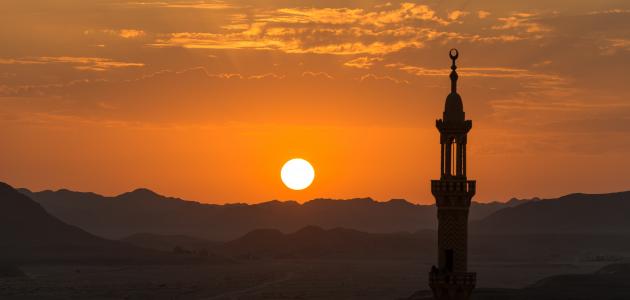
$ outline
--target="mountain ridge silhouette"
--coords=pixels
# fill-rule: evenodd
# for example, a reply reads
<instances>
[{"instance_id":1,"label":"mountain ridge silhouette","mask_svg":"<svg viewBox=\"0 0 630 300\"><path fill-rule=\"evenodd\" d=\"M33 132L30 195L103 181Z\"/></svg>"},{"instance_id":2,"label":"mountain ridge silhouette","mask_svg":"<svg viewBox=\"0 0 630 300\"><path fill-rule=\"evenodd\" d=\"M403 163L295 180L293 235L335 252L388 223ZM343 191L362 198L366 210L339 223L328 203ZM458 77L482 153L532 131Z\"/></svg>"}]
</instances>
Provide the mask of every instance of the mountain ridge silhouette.
<instances>
[{"instance_id":1,"label":"mountain ridge silhouette","mask_svg":"<svg viewBox=\"0 0 630 300\"><path fill-rule=\"evenodd\" d=\"M600 194L573 193L553 199L545 199L537 201L530 201L517 206L501 209L480 220L471 222L471 232L523 234L552 233L630 233L630 218L627 217L627 213L630 209L630 191Z\"/></svg>"},{"instance_id":2,"label":"mountain ridge silhouette","mask_svg":"<svg viewBox=\"0 0 630 300\"><path fill-rule=\"evenodd\" d=\"M42 206L23 194L14 189L8 184L0 182L0 237L0 254L2 260L16 262L77 261L89 261L93 259L104 260L136 260L154 254L146 250L130 246L121 242L106 240L89 233L78 227L64 223L47 212Z\"/></svg>"},{"instance_id":3,"label":"mountain ridge silhouette","mask_svg":"<svg viewBox=\"0 0 630 300\"><path fill-rule=\"evenodd\" d=\"M228 260L215 256L201 259L186 257L177 257L150 249L138 247L125 242L105 239L88 232L74 225L67 224L46 211L42 205L32 200L28 196L5 183L0 182L0 238L0 261L5 262L11 265L25 263L63 263L108 264L141 264L186 263L203 261L214 262L227 262ZM88 192L82 196L91 196Z\"/></svg>"},{"instance_id":4,"label":"mountain ridge silhouette","mask_svg":"<svg viewBox=\"0 0 630 300\"><path fill-rule=\"evenodd\" d=\"M235 203L227 204L205 204L194 201L160 195L150 190L142 188L133 191L110 197L93 193L77 192L66 190L33 192L27 189L19 190L45 207L47 211L62 220L80 227L99 236L117 239L137 233L180 234L212 240L232 240L256 228L275 228L285 232L292 232L308 225L314 225L326 228L342 227L377 233L405 231L413 232L418 230L436 228L435 206L414 204L402 199L394 199L384 202L375 201L371 198L357 198L345 200L318 198L303 203L273 200L256 204ZM506 206L514 206L528 201L519 199L508 204L494 203L487 204L475 203L472 210L472 219L480 218Z\"/></svg>"},{"instance_id":5,"label":"mountain ridge silhouette","mask_svg":"<svg viewBox=\"0 0 630 300\"><path fill-rule=\"evenodd\" d=\"M236 203L226 204L205 204L173 197L166 197L145 188L140 188L111 198L93 193L77 192L66 190L34 192L24 189L19 190L34 199L53 215L66 222L80 227L99 236L116 239L139 233L151 233L165 235L185 235L215 241L228 241L242 236L252 230L263 228L274 228L286 233L295 231L309 225L319 226L326 229L341 227L372 233L413 232L424 229L435 229L435 206L414 204L402 199L397 199L381 202L368 197L343 200L324 198L318 198L304 202L272 200L255 204ZM630 221L626 221L623 211L630 210L630 191L602 194L573 193L558 198L544 199L537 198L522 200L513 198L506 202L474 203L471 208L471 233L517 234L580 233L598 232L607 233L630 232Z\"/></svg>"},{"instance_id":6,"label":"mountain ridge silhouette","mask_svg":"<svg viewBox=\"0 0 630 300\"><path fill-rule=\"evenodd\" d=\"M326 229L310 225L289 233L284 233L279 230L267 228L255 229L235 239L224 242L210 241L193 237L152 234L136 234L121 240L137 246L165 251L171 251L177 247L193 252L204 250L237 260L266 259L320 259L324 258L343 259L375 259L379 260L416 259L425 259L434 257L437 234L434 230L423 230L412 233L405 232L391 233L370 233L348 228L336 228ZM539 263L543 264L558 261L562 263L569 261L595 262L600 261L616 261L630 253L630 241L625 234L499 234L483 234L475 233L470 235L470 243L469 248L471 261L477 262L496 261L524 263Z\"/></svg>"}]
</instances>

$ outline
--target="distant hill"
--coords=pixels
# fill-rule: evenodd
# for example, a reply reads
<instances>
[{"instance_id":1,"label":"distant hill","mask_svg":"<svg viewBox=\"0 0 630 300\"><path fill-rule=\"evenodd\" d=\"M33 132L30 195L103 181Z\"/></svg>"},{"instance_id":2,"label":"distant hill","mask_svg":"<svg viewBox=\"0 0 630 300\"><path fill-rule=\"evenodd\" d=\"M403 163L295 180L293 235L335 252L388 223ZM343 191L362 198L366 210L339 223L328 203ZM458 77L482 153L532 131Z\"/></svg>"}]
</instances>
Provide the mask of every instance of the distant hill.
<instances>
[{"instance_id":1,"label":"distant hill","mask_svg":"<svg viewBox=\"0 0 630 300\"><path fill-rule=\"evenodd\" d=\"M598 299L605 300L630 299L630 263L608 265L597 271L589 274L572 274L552 276L541 280L532 285L522 289L516 290L504 290L502 291L482 290L475 294L474 299L511 299L518 300L539 299L543 300L550 299L566 299L585 300Z\"/></svg>"},{"instance_id":2,"label":"distant hill","mask_svg":"<svg viewBox=\"0 0 630 300\"><path fill-rule=\"evenodd\" d=\"M412 232L422 229L434 229L436 225L436 211L434 205L417 205L398 199L380 202L367 198L345 200L317 199L302 204L292 201L273 201L256 204L227 204L223 205L203 204L197 202L162 196L146 189L139 189L113 197L107 197L92 193L75 192L67 190L32 192L26 189L20 191L38 202L49 212L64 221L82 228L97 235L109 238L119 238L138 233L149 233L165 235L185 235L198 237L210 240L228 240L237 238L252 230L260 228L273 228L285 232L293 232L307 225L314 225L326 228L344 227L368 232L381 233L405 231ZM528 200L514 200L507 203L496 202L487 204L474 203L471 209L471 220L479 219L502 208L516 206Z\"/></svg>"},{"instance_id":3,"label":"distant hill","mask_svg":"<svg viewBox=\"0 0 630 300\"><path fill-rule=\"evenodd\" d=\"M120 241L144 248L172 252L177 247L184 249L197 251L205 249L206 250L212 250L217 248L220 244L220 243L182 235L161 235L145 233L139 233L120 239Z\"/></svg>"},{"instance_id":4,"label":"distant hill","mask_svg":"<svg viewBox=\"0 0 630 300\"><path fill-rule=\"evenodd\" d=\"M220 248L221 253L239 258L337 258L370 259L387 259L416 258L423 253L428 254L432 253L435 247L433 243L427 243L428 240L434 240L434 234L430 232L415 234L404 233L392 234L381 234L367 233L344 228L324 229L314 226L307 226L293 233L285 234L273 229L263 229L253 231L238 239L223 244Z\"/></svg>"},{"instance_id":5,"label":"distant hill","mask_svg":"<svg viewBox=\"0 0 630 300\"><path fill-rule=\"evenodd\" d=\"M76 227L66 224L47 213L41 206L5 183L0 183L0 257L3 261L18 262L25 261L29 262L50 261L72 261L93 259L97 258L101 260L144 259L154 255L154 253L127 245L120 242L106 240L95 236Z\"/></svg>"},{"instance_id":6,"label":"distant hill","mask_svg":"<svg viewBox=\"0 0 630 300\"><path fill-rule=\"evenodd\" d=\"M317 259L322 258L365 259L425 259L429 262L433 262L435 256L436 232L432 230L424 230L414 233L368 233L351 229L340 228L326 229L315 226L307 226L287 235L276 229L260 229L254 230L234 240L226 242L215 242L178 235L137 234L121 240L142 247L150 249L173 251L177 247L184 251L195 253L206 251L238 260L263 259ZM473 234L469 238L469 258L472 263L481 263L488 261L506 261L526 263L612 262L630 258L630 235L607 234Z\"/></svg>"},{"instance_id":7,"label":"distant hill","mask_svg":"<svg viewBox=\"0 0 630 300\"><path fill-rule=\"evenodd\" d=\"M537 197L530 199L521 199L513 198L505 202L500 202L496 201L487 203L472 202L469 214L469 221L474 221L483 219L492 214L502 209L511 207L515 207L528 202L533 202L541 200Z\"/></svg>"},{"instance_id":8,"label":"distant hill","mask_svg":"<svg viewBox=\"0 0 630 300\"><path fill-rule=\"evenodd\" d=\"M307 226L292 233L285 234L275 229L259 229L251 231L239 238L226 242L213 242L201 239L177 235L136 234L120 240L140 247L151 249L173 251L176 247L194 253L205 250L225 256L240 259L273 259L300 258L304 259L327 258L360 258L389 259L416 258L423 253L428 254L434 252L435 231L424 231L413 234L407 233L373 234L344 228L325 229L315 226Z\"/></svg>"},{"instance_id":9,"label":"distant hill","mask_svg":"<svg viewBox=\"0 0 630 300\"><path fill-rule=\"evenodd\" d=\"M628 214L630 210L630 192L618 192L620 193L597 194L571 194L559 198L528 202L514 207L501 209L497 211L480 221L472 222L471 226L472 232L483 233L535 234L542 233L546 234L561 233L630 233L630 218Z\"/></svg>"}]
</instances>

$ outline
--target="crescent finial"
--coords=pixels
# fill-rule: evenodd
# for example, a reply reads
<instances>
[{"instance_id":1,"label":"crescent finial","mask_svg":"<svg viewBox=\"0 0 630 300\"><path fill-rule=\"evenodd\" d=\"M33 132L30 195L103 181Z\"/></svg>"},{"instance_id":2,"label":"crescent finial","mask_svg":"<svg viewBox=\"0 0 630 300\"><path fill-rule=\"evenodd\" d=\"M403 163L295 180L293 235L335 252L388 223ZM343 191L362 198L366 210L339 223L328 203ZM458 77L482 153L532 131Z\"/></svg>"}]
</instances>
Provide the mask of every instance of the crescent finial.
<instances>
[{"instance_id":1,"label":"crescent finial","mask_svg":"<svg viewBox=\"0 0 630 300\"><path fill-rule=\"evenodd\" d=\"M457 60L457 59L459 55L458 50L455 48L453 48L449 50L449 56L453 61Z\"/></svg>"},{"instance_id":2,"label":"crescent finial","mask_svg":"<svg viewBox=\"0 0 630 300\"><path fill-rule=\"evenodd\" d=\"M457 83L458 75L456 71L457 67L456 65L456 61L459 55L458 50L454 48L453 48L449 50L449 56L452 60L451 71L452 69L452 71L449 77L450 77L451 81L451 91L452 93L456 93L457 89Z\"/></svg>"}]
</instances>

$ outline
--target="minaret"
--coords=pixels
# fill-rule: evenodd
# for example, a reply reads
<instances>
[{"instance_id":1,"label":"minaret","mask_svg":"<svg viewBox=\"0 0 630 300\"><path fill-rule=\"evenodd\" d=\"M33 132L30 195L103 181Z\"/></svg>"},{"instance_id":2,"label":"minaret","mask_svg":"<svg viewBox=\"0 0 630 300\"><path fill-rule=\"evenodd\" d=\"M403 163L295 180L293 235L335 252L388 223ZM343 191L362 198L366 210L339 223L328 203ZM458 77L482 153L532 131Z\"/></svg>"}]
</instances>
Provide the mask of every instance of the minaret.
<instances>
[{"instance_id":1,"label":"minaret","mask_svg":"<svg viewBox=\"0 0 630 300\"><path fill-rule=\"evenodd\" d=\"M457 85L458 75L456 71L457 67L455 63L459 55L457 49L451 49L449 53L452 63L450 76L451 82L451 91L446 99L443 118L436 121L436 126L440 133L441 153L441 173L440 180L431 180L431 191L436 200L438 223L438 258L437 267L433 267L429 275L429 283L435 299L441 300L468 299L476 284L476 273L468 272L467 263L468 216L471 200L475 193L476 181L466 179L466 154L467 134L472 127L472 120L466 120L461 97L457 92Z\"/></svg>"}]
</instances>

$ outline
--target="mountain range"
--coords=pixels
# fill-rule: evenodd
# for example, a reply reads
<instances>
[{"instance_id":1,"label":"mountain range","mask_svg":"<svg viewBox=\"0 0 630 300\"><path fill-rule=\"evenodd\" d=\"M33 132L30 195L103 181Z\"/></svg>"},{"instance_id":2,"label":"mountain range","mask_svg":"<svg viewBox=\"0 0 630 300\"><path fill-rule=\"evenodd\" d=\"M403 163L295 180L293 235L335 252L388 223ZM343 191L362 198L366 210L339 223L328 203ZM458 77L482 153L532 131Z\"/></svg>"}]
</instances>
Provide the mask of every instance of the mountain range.
<instances>
[{"instance_id":1,"label":"mountain range","mask_svg":"<svg viewBox=\"0 0 630 300\"><path fill-rule=\"evenodd\" d=\"M113 197L104 196L93 193L77 192L65 190L33 192L26 189L20 191L42 205L49 212L62 220L82 228L99 236L110 238L120 238L139 233L151 233L169 235L184 235L219 241L225 241L237 238L254 229L269 228L277 229L283 232L293 232L307 225L319 226L325 228L344 227L373 233L406 232L436 228L436 210L434 205L417 205L397 198L383 203L367 198L361 198L345 200L317 199L300 204L294 201L272 201L256 204L203 204L198 202L163 196L147 189L139 189ZM479 203L474 202L471 207L470 220L479 220L503 208L516 206L531 201L513 199L507 202Z\"/></svg>"},{"instance_id":2,"label":"mountain range","mask_svg":"<svg viewBox=\"0 0 630 300\"><path fill-rule=\"evenodd\" d=\"M424 229L413 222L419 220L415 214L434 219L435 207L410 204L403 200L377 202L370 199L336 200L318 199L303 204L275 201L252 205L241 204L213 205L164 197L144 189L114 197L105 197L91 193L78 193L65 190L33 193L23 189L18 191L5 184L0 184L0 256L9 261L57 259L88 259L95 256L104 259L148 258L178 249L182 253L209 253L237 259L284 258L408 258L433 256L436 233L425 220ZM630 244L627 240L630 224L625 217L630 201L630 192L594 195L573 194L555 199L520 201L515 200L481 219L471 222L470 256L473 261L500 260L545 261L556 257L584 260L613 260L630 254ZM103 232L132 233L119 241L97 237L99 229ZM231 234L216 234L224 230ZM40 202L32 201L27 194ZM486 206L476 204L473 208Z\"/></svg>"},{"instance_id":3,"label":"mountain range","mask_svg":"<svg viewBox=\"0 0 630 300\"><path fill-rule=\"evenodd\" d=\"M471 232L484 233L522 234L557 233L621 233L626 234L630 233L630 219L627 214L630 210L630 192L617 192L619 193L596 194L571 194L554 199L550 199L539 201L531 201L515 207L507 207L499 210L480 220L471 223Z\"/></svg>"},{"instance_id":4,"label":"mountain range","mask_svg":"<svg viewBox=\"0 0 630 300\"><path fill-rule=\"evenodd\" d=\"M154 218L167 219L166 223L151 223L154 219L137 219L129 232L141 228L155 228L179 220L183 226L174 229L189 228L208 212L207 207L228 211L243 220L247 217L269 222L272 217L256 215L262 213L274 213L277 218L287 212L286 205L295 212L312 218L302 222L320 221L329 224L330 228L308 225L289 232L272 227L253 229L236 238L221 242L213 241L197 236L188 236L181 233L136 233L120 240L109 240L95 235L59 219L42 205L29 198L25 190L18 191L0 182L0 277L18 277L31 276L16 266L41 263L70 264L172 264L210 262L228 263L252 260L287 259L319 263L320 259L377 261L402 259L412 261L425 260L429 265L435 256L436 232L432 228L413 231L369 232L333 225L357 207L358 220L374 216L376 225L385 223L379 219L379 208L385 212L383 220L395 220L396 206L417 207L400 199L383 203L365 199L345 201L335 200L315 200L305 204L275 201L256 205L210 205L159 196L145 189L106 199L95 194L66 192L75 196L76 209L83 209L93 217L100 216L104 229L117 216L132 217L132 213L114 210L144 205ZM471 222L472 228L469 243L470 264L514 263L519 265L621 262L630 257L630 242L625 214L630 194L624 192L598 195L574 194L558 198L534 201L519 201L516 205L500 208L484 218ZM478 289L474 295L487 299L624 299L630 292L627 287L628 264L614 264L591 274L552 276L521 289ZM172 217L181 211L188 213L191 207L200 209L200 216L189 220ZM115 203L99 203L106 209L97 214L92 205L102 201ZM410 299L422 299L428 293L420 292ZM291 227L300 223L292 220ZM249 221L248 226L259 223ZM70 211L72 204L65 203ZM138 193L146 196L136 198Z\"/></svg>"},{"instance_id":5,"label":"mountain range","mask_svg":"<svg viewBox=\"0 0 630 300\"><path fill-rule=\"evenodd\" d=\"M63 222L47 212L42 206L5 183L0 183L0 274L9 275L14 273L13 264L30 263L76 263L103 264L122 263L126 264L149 263L184 263L192 261L190 257L178 257L145 247L137 247L125 242L105 239L87 232L80 228ZM204 260L222 260L215 256ZM193 260L199 261L200 257Z\"/></svg>"},{"instance_id":6,"label":"mountain range","mask_svg":"<svg viewBox=\"0 0 630 300\"><path fill-rule=\"evenodd\" d=\"M66 282L77 280L90 283L90 276L100 272L78 272L74 265L98 265L94 268L124 266L125 273L111 273L114 278L137 278L139 270L160 270L167 267L179 279L182 270L217 270L220 274L214 281L232 286L235 269L246 274L259 267L275 268L295 263L307 273L323 262L335 264L344 262L351 266L382 264L399 268L401 264L417 264L420 273L434 262L436 254L435 206L415 205L403 200L379 202L368 199L335 200L318 199L304 203L274 201L251 205L243 204L212 205L161 196L149 190L141 189L114 197L63 190L34 192L0 183L0 278L11 283L7 294L24 295L45 286L45 290L33 298L49 293L49 281L34 280L30 267L37 264L46 269L53 265L56 272L69 271L69 279L58 285L67 290ZM528 284L533 282L531 272L546 272L553 266L599 265L615 263L590 274L570 274L547 277L523 288L496 289L482 288L476 289L472 299L626 299L630 292L628 288L630 248L630 223L626 217L630 201L630 192L593 195L573 194L554 199L514 200L508 203L472 204L468 256L471 268L486 276L499 268L513 268L514 272L523 272ZM168 284L156 284L154 275L148 283L134 283L132 290L144 285L161 294ZM409 299L431 299L430 291L414 293ZM192 291L198 288L196 279L210 273L196 273ZM294 276L292 271L275 280L289 280ZM111 237L127 233L126 237L114 241ZM106 282L106 293L111 293L111 281ZM13 282L23 282L22 288L14 288ZM101 233L110 233L110 239L100 237ZM317 273L314 278L320 278L328 273ZM397 273L395 281L405 277ZM213 263L209 268L201 264ZM223 275L227 269L232 275Z\"/></svg>"},{"instance_id":7,"label":"mountain range","mask_svg":"<svg viewBox=\"0 0 630 300\"><path fill-rule=\"evenodd\" d=\"M117 239L139 233L148 233L164 235L182 235L216 241L228 241L240 237L253 230L269 228L285 233L293 232L310 225L329 229L338 227L373 233L414 232L419 230L436 229L436 209L434 205L423 205L413 204L401 199L379 202L366 197L346 200L316 199L301 204L294 201L272 201L255 204L204 204L160 195L147 189L139 189L113 197L67 190L32 192L26 189L19 190L40 204L50 213L60 219L96 235L113 239ZM604 194L573 194L551 199L511 200L507 202L479 203L473 202L470 211L470 233L499 234L630 233L630 220L624 213L630 210L630 191Z\"/></svg>"},{"instance_id":8,"label":"mountain range","mask_svg":"<svg viewBox=\"0 0 630 300\"><path fill-rule=\"evenodd\" d=\"M26 261L69 260L73 261L86 260L97 257L101 259L114 259L139 258L149 256L154 253L121 242L106 240L91 234L79 228L67 224L57 219L44 210L40 205L6 184L0 182L0 244L0 257L5 261L17 262Z\"/></svg>"},{"instance_id":9,"label":"mountain range","mask_svg":"<svg viewBox=\"0 0 630 300\"><path fill-rule=\"evenodd\" d=\"M432 259L435 255L436 234L435 230L424 230L413 233L370 233L344 228L325 229L315 226L306 226L294 232L284 233L275 229L255 229L236 239L225 242L214 242L202 239L176 235L136 234L121 240L142 248L193 254L207 252L220 256L238 260L281 259L409 259ZM497 261L527 263L562 263L580 261L584 262L615 261L630 257L630 240L626 234L476 234L469 237L469 256L472 262Z\"/></svg>"}]
</instances>

